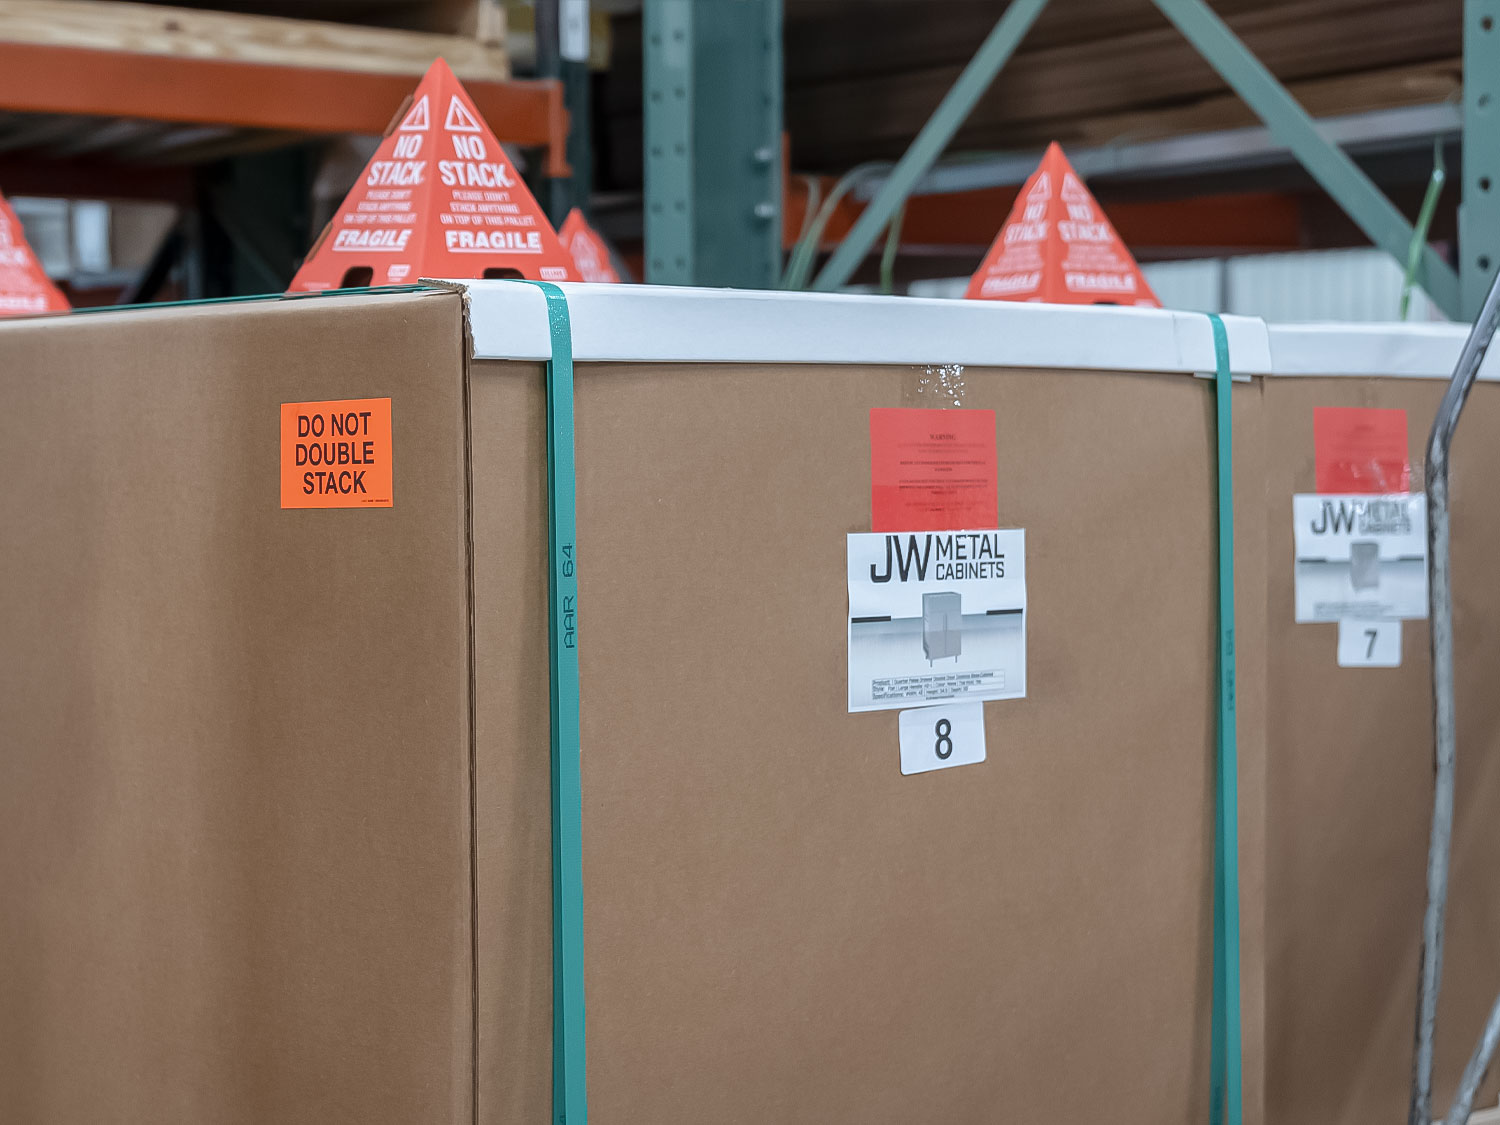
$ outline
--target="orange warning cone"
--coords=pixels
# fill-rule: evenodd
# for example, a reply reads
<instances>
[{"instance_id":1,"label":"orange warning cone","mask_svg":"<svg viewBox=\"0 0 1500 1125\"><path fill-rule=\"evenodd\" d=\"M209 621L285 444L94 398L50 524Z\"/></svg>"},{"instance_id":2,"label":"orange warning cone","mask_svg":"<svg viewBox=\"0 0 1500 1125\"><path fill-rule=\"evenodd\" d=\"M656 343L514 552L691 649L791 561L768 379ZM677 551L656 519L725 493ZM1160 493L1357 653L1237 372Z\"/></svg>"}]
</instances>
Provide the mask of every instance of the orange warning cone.
<instances>
[{"instance_id":1,"label":"orange warning cone","mask_svg":"<svg viewBox=\"0 0 1500 1125\"><path fill-rule=\"evenodd\" d=\"M585 282L621 283L622 279L614 266L607 244L588 222L580 209L574 208L568 214L558 232L560 240L571 256L577 271Z\"/></svg>"},{"instance_id":2,"label":"orange warning cone","mask_svg":"<svg viewBox=\"0 0 1500 1125\"><path fill-rule=\"evenodd\" d=\"M1161 307L1134 259L1096 201L1073 170L1058 143L1050 144L1039 166L1023 186L1011 212L979 269L973 274L965 294L967 298L1085 304L1107 304Z\"/></svg>"},{"instance_id":3,"label":"orange warning cone","mask_svg":"<svg viewBox=\"0 0 1500 1125\"><path fill-rule=\"evenodd\" d=\"M515 277L554 281L576 279L570 258L537 203L450 68L438 58L421 80L406 111L385 138L291 283L290 292L414 282L420 276L442 278Z\"/></svg>"},{"instance_id":4,"label":"orange warning cone","mask_svg":"<svg viewBox=\"0 0 1500 1125\"><path fill-rule=\"evenodd\" d=\"M0 316L24 315L69 310L71 306L58 288L49 280L26 240L19 219L0 195Z\"/></svg>"}]
</instances>

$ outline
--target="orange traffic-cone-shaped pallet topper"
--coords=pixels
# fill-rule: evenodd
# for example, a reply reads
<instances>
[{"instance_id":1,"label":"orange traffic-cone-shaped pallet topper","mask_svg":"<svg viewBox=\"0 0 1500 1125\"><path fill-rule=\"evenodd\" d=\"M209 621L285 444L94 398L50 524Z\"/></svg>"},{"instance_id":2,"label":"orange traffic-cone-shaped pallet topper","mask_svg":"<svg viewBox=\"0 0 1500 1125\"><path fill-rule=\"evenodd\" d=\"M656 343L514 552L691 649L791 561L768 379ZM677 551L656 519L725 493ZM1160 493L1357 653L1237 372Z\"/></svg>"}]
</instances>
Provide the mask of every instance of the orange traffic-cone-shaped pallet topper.
<instances>
[{"instance_id":1,"label":"orange traffic-cone-shaped pallet topper","mask_svg":"<svg viewBox=\"0 0 1500 1125\"><path fill-rule=\"evenodd\" d=\"M1160 307L1160 303L1102 209L1072 169L1059 145L1050 144L1038 168L1023 186L1011 212L979 269L974 273L965 294L967 298L1085 304L1109 304Z\"/></svg>"},{"instance_id":2,"label":"orange traffic-cone-shaped pallet topper","mask_svg":"<svg viewBox=\"0 0 1500 1125\"><path fill-rule=\"evenodd\" d=\"M27 242L18 217L0 195L0 316L28 315L69 310L71 306L62 293L48 278Z\"/></svg>"},{"instance_id":3,"label":"orange traffic-cone-shaped pallet topper","mask_svg":"<svg viewBox=\"0 0 1500 1125\"><path fill-rule=\"evenodd\" d=\"M561 242L570 254L576 270L585 282L618 283L622 280L612 261L607 244L588 222L580 209L574 208L569 212L558 232Z\"/></svg>"},{"instance_id":4,"label":"orange traffic-cone-shaped pallet topper","mask_svg":"<svg viewBox=\"0 0 1500 1125\"><path fill-rule=\"evenodd\" d=\"M450 68L439 58L423 77L404 113L383 141L291 283L290 292L415 282L418 277L452 278L515 277L552 281L575 280L576 272L548 220Z\"/></svg>"}]
</instances>

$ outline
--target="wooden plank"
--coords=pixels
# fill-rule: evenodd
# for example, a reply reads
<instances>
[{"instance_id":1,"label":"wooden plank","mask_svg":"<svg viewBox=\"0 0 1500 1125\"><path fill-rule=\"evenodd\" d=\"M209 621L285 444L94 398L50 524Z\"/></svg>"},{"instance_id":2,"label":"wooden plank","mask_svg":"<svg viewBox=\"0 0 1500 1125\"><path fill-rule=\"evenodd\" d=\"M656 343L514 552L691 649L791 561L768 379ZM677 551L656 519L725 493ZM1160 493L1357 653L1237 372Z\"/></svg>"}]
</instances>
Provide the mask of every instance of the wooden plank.
<instances>
[{"instance_id":1,"label":"wooden plank","mask_svg":"<svg viewBox=\"0 0 1500 1125\"><path fill-rule=\"evenodd\" d=\"M0 0L0 44L99 50L155 57L219 61L388 75L420 76L436 57L443 57L463 80L505 81L511 73L505 48L466 36L378 28L269 16L195 10L102 0Z\"/></svg>"},{"instance_id":2,"label":"wooden plank","mask_svg":"<svg viewBox=\"0 0 1500 1125\"><path fill-rule=\"evenodd\" d=\"M1293 83L1288 88L1311 115L1320 118L1456 100L1462 89L1462 57L1444 60ZM1247 105L1233 93L1214 94L1188 105L1045 123L1032 138L1035 144L1043 137L1065 136L1076 143L1100 145L1124 138L1141 140L1251 126L1261 124Z\"/></svg>"},{"instance_id":3,"label":"wooden plank","mask_svg":"<svg viewBox=\"0 0 1500 1125\"><path fill-rule=\"evenodd\" d=\"M1037 123L1092 117L1192 103L1224 92L1224 83L1173 28L1163 23L1157 28L1124 36L1025 50L1010 62L955 140L954 149L987 145L1011 146L1029 143ZM1231 16L1230 26L1282 81L1303 81L1454 57L1460 51L1462 0L1422 0L1420 12L1407 0L1300 0ZM798 167L841 168L866 158L899 155L950 86L960 68L951 66L787 89L787 118Z\"/></svg>"},{"instance_id":4,"label":"wooden plank","mask_svg":"<svg viewBox=\"0 0 1500 1125\"><path fill-rule=\"evenodd\" d=\"M785 66L791 84L805 85L884 73L899 73L944 66L960 66L972 56L1005 7L994 0L942 0L942 19L933 19L933 0L826 0L788 1ZM1021 53L1099 42L1161 29L1165 19L1149 0L1054 0L1043 12L1021 46ZM1241 20L1282 4L1287 0L1210 0L1215 12L1227 20ZM1323 8L1358 6L1363 0L1323 0ZM1413 7L1426 0L1402 0Z\"/></svg>"}]
</instances>

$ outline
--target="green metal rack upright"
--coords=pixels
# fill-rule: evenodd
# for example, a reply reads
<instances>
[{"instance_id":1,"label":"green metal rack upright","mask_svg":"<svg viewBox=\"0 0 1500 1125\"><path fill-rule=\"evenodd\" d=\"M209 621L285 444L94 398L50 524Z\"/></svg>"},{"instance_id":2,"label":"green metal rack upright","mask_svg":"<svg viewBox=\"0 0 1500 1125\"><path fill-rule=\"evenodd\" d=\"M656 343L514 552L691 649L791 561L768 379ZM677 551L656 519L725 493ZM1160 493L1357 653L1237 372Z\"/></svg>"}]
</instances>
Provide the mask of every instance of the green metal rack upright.
<instances>
[{"instance_id":1,"label":"green metal rack upright","mask_svg":"<svg viewBox=\"0 0 1500 1125\"><path fill-rule=\"evenodd\" d=\"M1479 314L1491 281L1500 265L1500 0L1465 0L1463 39L1463 101L1462 194L1459 212L1459 270L1462 318L1472 320Z\"/></svg>"},{"instance_id":2,"label":"green metal rack upright","mask_svg":"<svg viewBox=\"0 0 1500 1125\"><path fill-rule=\"evenodd\" d=\"M782 0L646 0L644 9L645 191L646 280L652 283L770 288L779 277L781 252Z\"/></svg>"}]
</instances>

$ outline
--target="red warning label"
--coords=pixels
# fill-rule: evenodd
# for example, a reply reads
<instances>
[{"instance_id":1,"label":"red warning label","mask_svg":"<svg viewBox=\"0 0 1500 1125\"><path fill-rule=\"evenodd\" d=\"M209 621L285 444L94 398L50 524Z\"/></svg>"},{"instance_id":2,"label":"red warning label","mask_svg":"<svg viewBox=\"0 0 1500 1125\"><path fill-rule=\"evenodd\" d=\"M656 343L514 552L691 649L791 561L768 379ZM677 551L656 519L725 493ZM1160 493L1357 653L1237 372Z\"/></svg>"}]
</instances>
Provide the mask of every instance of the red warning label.
<instances>
[{"instance_id":1,"label":"red warning label","mask_svg":"<svg viewBox=\"0 0 1500 1125\"><path fill-rule=\"evenodd\" d=\"M995 412L990 410L871 409L870 413L871 467L871 532L989 529L998 525L998 477Z\"/></svg>"},{"instance_id":2,"label":"red warning label","mask_svg":"<svg viewBox=\"0 0 1500 1125\"><path fill-rule=\"evenodd\" d=\"M1409 492L1411 487L1406 412L1402 409L1327 407L1315 407L1314 412L1316 492L1338 494Z\"/></svg>"}]
</instances>

